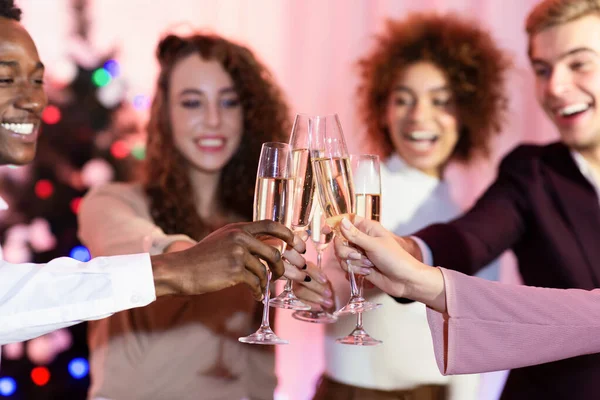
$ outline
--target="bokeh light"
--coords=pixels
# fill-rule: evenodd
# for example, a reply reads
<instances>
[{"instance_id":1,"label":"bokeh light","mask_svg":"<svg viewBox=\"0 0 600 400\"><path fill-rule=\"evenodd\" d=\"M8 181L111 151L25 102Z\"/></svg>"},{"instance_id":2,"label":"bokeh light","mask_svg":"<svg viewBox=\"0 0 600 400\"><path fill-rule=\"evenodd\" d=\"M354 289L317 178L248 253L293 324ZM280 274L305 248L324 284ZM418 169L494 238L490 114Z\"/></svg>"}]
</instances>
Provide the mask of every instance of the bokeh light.
<instances>
[{"instance_id":1,"label":"bokeh light","mask_svg":"<svg viewBox=\"0 0 600 400\"><path fill-rule=\"evenodd\" d=\"M112 78L117 78L120 74L120 66L119 64L116 60L112 59L107 61L106 61L103 66L104 69L110 74Z\"/></svg>"},{"instance_id":2,"label":"bokeh light","mask_svg":"<svg viewBox=\"0 0 600 400\"><path fill-rule=\"evenodd\" d=\"M17 385L15 380L11 377L3 377L1 378L0 379L0 395L3 396L7 397L11 396L15 393L17 389Z\"/></svg>"},{"instance_id":3,"label":"bokeh light","mask_svg":"<svg viewBox=\"0 0 600 400\"><path fill-rule=\"evenodd\" d=\"M72 258L82 262L86 262L90 260L91 256L89 250L84 246L75 246L71 251L69 256Z\"/></svg>"},{"instance_id":4,"label":"bokeh light","mask_svg":"<svg viewBox=\"0 0 600 400\"><path fill-rule=\"evenodd\" d=\"M98 68L100 69L96 69L92 75L92 80L95 85L99 87L101 87L105 86L109 84L112 78L110 74L107 70L103 68Z\"/></svg>"},{"instance_id":5,"label":"bokeh light","mask_svg":"<svg viewBox=\"0 0 600 400\"><path fill-rule=\"evenodd\" d=\"M49 382L50 378L50 373L47 367L36 367L32 370L31 374L31 378L34 383L39 386L43 386L47 384Z\"/></svg>"},{"instance_id":6,"label":"bokeh light","mask_svg":"<svg viewBox=\"0 0 600 400\"><path fill-rule=\"evenodd\" d=\"M61 119L61 113L59 108L53 105L48 105L44 110L42 114L42 118L43 122L49 125L53 125L58 123Z\"/></svg>"},{"instance_id":7,"label":"bokeh light","mask_svg":"<svg viewBox=\"0 0 600 400\"><path fill-rule=\"evenodd\" d=\"M120 141L115 141L111 146L111 147L110 151L113 157L117 159L122 159L126 158L129 154L130 150L127 144L123 141L119 140Z\"/></svg>"},{"instance_id":8,"label":"bokeh light","mask_svg":"<svg viewBox=\"0 0 600 400\"><path fill-rule=\"evenodd\" d=\"M76 358L71 360L68 367L69 372L73 378L77 379L81 379L87 376L89 372L89 364L87 360L83 358Z\"/></svg>"},{"instance_id":9,"label":"bokeh light","mask_svg":"<svg viewBox=\"0 0 600 400\"><path fill-rule=\"evenodd\" d=\"M42 199L46 199L52 196L54 189L53 184L48 180L43 179L36 182L34 189L36 196Z\"/></svg>"}]
</instances>

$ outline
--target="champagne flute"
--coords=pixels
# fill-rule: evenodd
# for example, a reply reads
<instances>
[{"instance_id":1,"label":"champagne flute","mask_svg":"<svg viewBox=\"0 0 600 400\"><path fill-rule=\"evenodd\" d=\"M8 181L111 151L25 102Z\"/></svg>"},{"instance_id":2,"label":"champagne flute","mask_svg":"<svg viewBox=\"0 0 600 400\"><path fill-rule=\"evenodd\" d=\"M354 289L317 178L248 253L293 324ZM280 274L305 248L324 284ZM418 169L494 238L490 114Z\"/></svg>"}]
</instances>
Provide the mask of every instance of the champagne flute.
<instances>
[{"instance_id":1,"label":"champagne flute","mask_svg":"<svg viewBox=\"0 0 600 400\"><path fill-rule=\"evenodd\" d=\"M317 268L322 271L322 252L328 247L334 236L334 231L330 230L327 234L322 232L322 228L325 223L325 218L319 203L318 202L314 204L314 214L313 214L310 226L310 237L317 252ZM296 311L291 315L295 318L306 322L319 323L331 323L336 322L338 318L331 314L321 309L322 310L300 311Z\"/></svg>"},{"instance_id":2,"label":"champagne flute","mask_svg":"<svg viewBox=\"0 0 600 400\"><path fill-rule=\"evenodd\" d=\"M307 229L312 215L313 205L314 184L312 168L308 146L309 134L311 126L311 120L310 116L303 114L297 114L295 118L289 143L292 151L292 172L294 179L294 188L291 226L294 233L299 233ZM304 303L296 297L292 290L292 281L287 279L283 292L278 296L270 300L270 305L274 307L297 310L310 310L310 306Z\"/></svg>"},{"instance_id":3,"label":"champagne flute","mask_svg":"<svg viewBox=\"0 0 600 400\"><path fill-rule=\"evenodd\" d=\"M293 197L293 183L291 167L291 147L286 143L267 142L262 145L257 174L255 190L253 220L257 221L267 219L275 221L289 227L291 223L291 212ZM269 324L269 308L271 272L267 267L267 284L265 294L262 321L260 328L254 333L248 336L239 338L239 342L254 344L287 344L287 341L276 336ZM278 239L274 245L281 253L285 250L285 243Z\"/></svg>"},{"instance_id":4,"label":"champagne flute","mask_svg":"<svg viewBox=\"0 0 600 400\"><path fill-rule=\"evenodd\" d=\"M310 137L310 147L315 178L319 200L326 218L326 223L335 230L339 230L339 223L345 217L353 221L355 213L355 192L349 155L338 117L335 115L317 116L313 118L313 126ZM349 313L353 314L372 310L378 308L380 304L368 302L359 294L351 264L351 260L348 260L351 291L351 297L348 304L333 314L337 316Z\"/></svg>"},{"instance_id":5,"label":"champagne flute","mask_svg":"<svg viewBox=\"0 0 600 400\"><path fill-rule=\"evenodd\" d=\"M354 181L356 190L356 215L364 218L378 221L380 220L381 198L381 186L379 157L375 155L359 155L351 157ZM362 311L357 311L357 323L353 331L348 336L341 338L335 340L338 343L354 345L369 346L381 344L383 342L373 338L364 330L363 325ZM352 265L349 265L350 278L355 280L357 286L359 298L363 298L363 291L364 275L355 275L352 271Z\"/></svg>"}]
</instances>

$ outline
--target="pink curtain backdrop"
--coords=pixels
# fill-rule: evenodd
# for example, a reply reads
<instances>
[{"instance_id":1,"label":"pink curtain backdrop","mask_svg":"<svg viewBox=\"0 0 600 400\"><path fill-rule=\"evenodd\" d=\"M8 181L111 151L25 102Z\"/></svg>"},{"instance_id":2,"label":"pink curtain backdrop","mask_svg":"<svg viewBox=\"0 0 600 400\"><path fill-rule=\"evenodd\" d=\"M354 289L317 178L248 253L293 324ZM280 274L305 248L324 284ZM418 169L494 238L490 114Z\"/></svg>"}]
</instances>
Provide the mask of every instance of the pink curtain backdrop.
<instances>
[{"instance_id":1,"label":"pink curtain backdrop","mask_svg":"<svg viewBox=\"0 0 600 400\"><path fill-rule=\"evenodd\" d=\"M99 54L116 46L130 98L139 95L152 96L157 67L154 57L154 48L160 35L169 30L183 32L195 28L211 30L250 46L271 69L286 93L293 112L339 114L351 151L358 151L363 142L363 130L355 110L355 91L357 83L355 61L371 47L373 34L379 32L386 18L402 18L409 11L435 10L440 12L453 11L474 19L490 30L500 45L512 55L515 65L509 80L511 107L503 134L496 141L491 160L478 162L469 166L452 166L448 178L453 182L456 199L468 207L493 178L499 158L519 142L545 143L556 138L556 132L539 110L533 95L532 75L526 55L526 38L523 27L525 16L537 0L419 0L151 0L93 0L90 18L92 43ZM277 398L294 400L310 398L323 365L322 348L322 327L293 320L289 311L279 311L276 332L290 341L290 345L277 347L277 367L280 379ZM24 23L34 38L50 75L59 77L68 75L70 54L76 53L81 61L92 60L95 54L71 38L72 23L69 0L18 0L24 11ZM517 280L512 262L509 256L503 265L502 280ZM496 396L487 392L481 398L488 399ZM314 251L308 255L314 259Z\"/></svg>"}]
</instances>

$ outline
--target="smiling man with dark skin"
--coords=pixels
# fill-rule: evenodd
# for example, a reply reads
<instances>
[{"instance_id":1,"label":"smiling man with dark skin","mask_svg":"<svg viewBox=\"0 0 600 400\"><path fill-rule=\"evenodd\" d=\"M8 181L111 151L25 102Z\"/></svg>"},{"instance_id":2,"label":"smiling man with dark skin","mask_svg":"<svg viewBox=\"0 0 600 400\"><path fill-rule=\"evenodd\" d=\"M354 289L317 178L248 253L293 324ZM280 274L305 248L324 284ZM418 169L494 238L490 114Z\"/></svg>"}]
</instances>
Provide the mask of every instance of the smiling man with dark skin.
<instances>
[{"instance_id":1,"label":"smiling man with dark skin","mask_svg":"<svg viewBox=\"0 0 600 400\"><path fill-rule=\"evenodd\" d=\"M285 227L271 220L228 225L216 231L194 246L183 251L153 256L143 254L96 258L85 264L69 258L58 258L46 264L11 264L0 260L0 344L26 340L82 321L103 318L121 310L144 306L163 295L192 295L216 291L242 283L247 284L257 299L261 299L267 280L267 271L261 260L267 264L276 279L283 275L285 270L281 255L276 249L260 240L269 237L285 241L291 249L286 252L286 258L293 264L291 274L298 274L297 266L303 266L305 262L300 253L305 251L304 242ZM44 66L40 59L34 42L19 21L21 13L12 0L0 0L0 165L23 165L32 161L35 156L42 112L47 104L47 97L43 87Z\"/></svg>"}]
</instances>

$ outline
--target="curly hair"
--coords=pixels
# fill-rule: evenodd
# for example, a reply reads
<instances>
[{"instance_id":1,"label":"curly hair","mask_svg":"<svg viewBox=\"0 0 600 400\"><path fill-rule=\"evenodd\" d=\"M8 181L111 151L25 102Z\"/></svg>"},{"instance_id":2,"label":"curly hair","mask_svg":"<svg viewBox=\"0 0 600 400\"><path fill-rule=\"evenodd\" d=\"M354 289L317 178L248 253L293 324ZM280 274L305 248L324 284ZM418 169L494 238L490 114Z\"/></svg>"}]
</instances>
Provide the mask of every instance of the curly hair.
<instances>
[{"instance_id":1,"label":"curly hair","mask_svg":"<svg viewBox=\"0 0 600 400\"><path fill-rule=\"evenodd\" d=\"M147 152L144 168L144 188L150 200L150 212L156 224L169 234L182 233L198 240L215 228L207 226L197 212L196 201L188 175L188 165L183 156L175 147L171 128L169 108L169 88L171 72L179 61L192 54L199 54L204 60L217 60L232 78L243 109L243 136L237 150L222 171L218 188L218 198L227 211L251 221L255 178L262 143L269 141L287 141L289 129L289 112L282 93L267 68L245 47L213 34L197 34L183 37L171 34L161 39L156 53L160 66L156 92L152 104L148 127Z\"/></svg>"},{"instance_id":2,"label":"curly hair","mask_svg":"<svg viewBox=\"0 0 600 400\"><path fill-rule=\"evenodd\" d=\"M500 131L507 105L507 98L504 85L505 73L511 64L507 56L498 48L489 34L472 23L451 14L447 15L415 13L400 21L388 19L385 32L376 38L376 44L372 52L358 61L361 82L358 89L359 113L367 129L368 138L378 145L386 157L393 153L393 147L388 129L384 121L386 106L394 82L402 68L419 61L429 61L442 70L447 77L453 97L456 103L459 125L459 139L452 155L456 160L467 161L477 152L487 156L489 152L489 142L492 135Z\"/></svg>"},{"instance_id":3,"label":"curly hair","mask_svg":"<svg viewBox=\"0 0 600 400\"><path fill-rule=\"evenodd\" d=\"M14 4L14 0L0 0L0 17L11 19L16 21L20 21L22 12L20 8L19 8Z\"/></svg>"}]
</instances>

